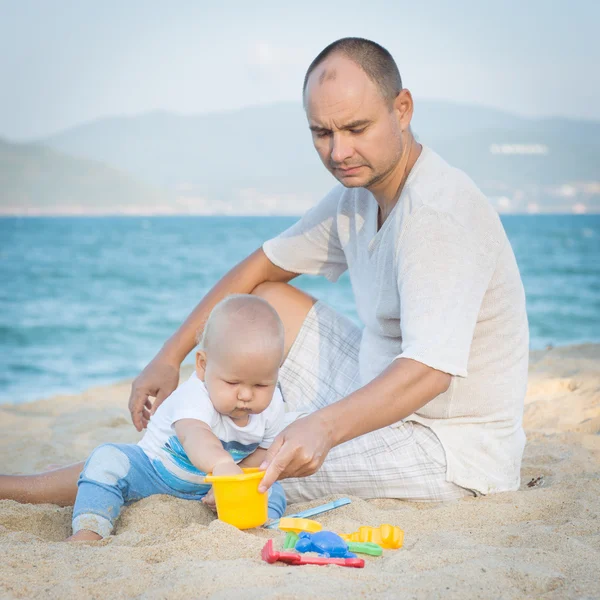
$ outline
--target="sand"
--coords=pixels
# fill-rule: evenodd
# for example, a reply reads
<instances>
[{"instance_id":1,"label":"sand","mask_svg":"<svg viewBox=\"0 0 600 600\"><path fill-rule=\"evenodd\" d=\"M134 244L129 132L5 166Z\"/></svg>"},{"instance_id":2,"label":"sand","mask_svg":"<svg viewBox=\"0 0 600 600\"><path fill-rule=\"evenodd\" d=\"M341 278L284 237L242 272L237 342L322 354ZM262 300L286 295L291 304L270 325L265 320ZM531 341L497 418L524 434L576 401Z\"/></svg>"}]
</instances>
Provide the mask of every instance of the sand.
<instances>
[{"instance_id":1,"label":"sand","mask_svg":"<svg viewBox=\"0 0 600 600\"><path fill-rule=\"evenodd\" d=\"M48 505L21 505L11 501L0 501L0 598L273 598L599 598L600 593L600 345L585 345L535 352L531 354L530 381L525 410L527 438L520 491L479 498L468 498L449 504L420 504L391 500L364 501L354 497L351 504L319 518L325 527L340 532L352 531L361 525L396 524L405 530L405 547L396 551L385 551L382 558L368 558L364 569L270 565L260 561L260 549L270 536L281 542L281 534L267 529L242 532L215 519L213 513L201 504L162 496L150 497L124 510L114 536L97 543L72 545L61 542L70 532L71 509ZM84 458L99 442L134 442L140 437L130 423L126 406L130 385L126 382L71 396L61 396L24 405L0 406L0 473L34 472L52 463L67 463ZM289 506L288 512L295 512L334 498Z\"/></svg>"}]
</instances>

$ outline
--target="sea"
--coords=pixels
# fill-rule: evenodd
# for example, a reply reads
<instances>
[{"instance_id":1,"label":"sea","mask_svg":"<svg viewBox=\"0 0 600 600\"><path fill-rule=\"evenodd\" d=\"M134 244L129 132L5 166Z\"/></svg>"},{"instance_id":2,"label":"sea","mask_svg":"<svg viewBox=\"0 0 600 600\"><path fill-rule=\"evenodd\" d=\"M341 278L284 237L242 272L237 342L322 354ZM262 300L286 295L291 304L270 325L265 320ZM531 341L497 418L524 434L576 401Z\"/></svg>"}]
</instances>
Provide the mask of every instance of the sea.
<instances>
[{"instance_id":1,"label":"sea","mask_svg":"<svg viewBox=\"0 0 600 600\"><path fill-rule=\"evenodd\" d=\"M297 220L292 217L248 217L163 216L157 217L64 217L0 218L0 403L21 403L62 393L78 393L89 387L135 377L216 281L238 261ZM517 259L526 291L532 349L600 341L600 215L509 215L501 217ZM358 322L349 279L345 273L335 285L320 277L302 276L294 281L299 287L324 300Z\"/></svg>"}]
</instances>

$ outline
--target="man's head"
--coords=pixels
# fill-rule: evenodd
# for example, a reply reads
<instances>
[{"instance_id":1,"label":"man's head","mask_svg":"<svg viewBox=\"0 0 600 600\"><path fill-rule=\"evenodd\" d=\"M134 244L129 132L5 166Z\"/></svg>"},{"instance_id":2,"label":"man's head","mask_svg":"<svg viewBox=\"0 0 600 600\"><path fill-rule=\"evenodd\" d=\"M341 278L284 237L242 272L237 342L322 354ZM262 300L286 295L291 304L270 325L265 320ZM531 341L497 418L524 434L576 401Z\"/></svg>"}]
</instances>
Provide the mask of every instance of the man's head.
<instances>
[{"instance_id":1,"label":"man's head","mask_svg":"<svg viewBox=\"0 0 600 600\"><path fill-rule=\"evenodd\" d=\"M247 423L250 414L257 414L265 410L271 402L277 381L279 367L283 359L284 345L284 332L283 325L276 311L264 300L255 296L238 294L227 297L214 307L205 326L196 357L196 373L205 384L211 400L218 412L229 416L243 426Z\"/></svg>"},{"instance_id":2,"label":"man's head","mask_svg":"<svg viewBox=\"0 0 600 600\"><path fill-rule=\"evenodd\" d=\"M390 53L376 43L359 38L344 38L331 44L316 57L306 73L303 92L304 104L315 147L326 167L346 187L375 187L394 171L408 142L413 107L410 92L404 89L398 69Z\"/></svg>"}]
</instances>

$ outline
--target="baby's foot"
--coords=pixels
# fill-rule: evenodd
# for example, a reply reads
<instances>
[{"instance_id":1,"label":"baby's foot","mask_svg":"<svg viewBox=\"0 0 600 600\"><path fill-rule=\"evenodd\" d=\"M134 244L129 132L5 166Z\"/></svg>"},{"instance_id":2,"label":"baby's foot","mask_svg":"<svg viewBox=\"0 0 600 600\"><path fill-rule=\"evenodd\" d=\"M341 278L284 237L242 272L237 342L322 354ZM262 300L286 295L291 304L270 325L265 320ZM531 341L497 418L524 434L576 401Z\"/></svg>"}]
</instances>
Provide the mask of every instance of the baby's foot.
<instances>
[{"instance_id":1,"label":"baby's foot","mask_svg":"<svg viewBox=\"0 0 600 600\"><path fill-rule=\"evenodd\" d=\"M216 504L214 494L212 488L201 501L212 510L216 513Z\"/></svg>"},{"instance_id":2,"label":"baby's foot","mask_svg":"<svg viewBox=\"0 0 600 600\"><path fill-rule=\"evenodd\" d=\"M86 541L98 541L104 538L95 532L88 530L81 530L74 534L65 540L69 542Z\"/></svg>"}]
</instances>

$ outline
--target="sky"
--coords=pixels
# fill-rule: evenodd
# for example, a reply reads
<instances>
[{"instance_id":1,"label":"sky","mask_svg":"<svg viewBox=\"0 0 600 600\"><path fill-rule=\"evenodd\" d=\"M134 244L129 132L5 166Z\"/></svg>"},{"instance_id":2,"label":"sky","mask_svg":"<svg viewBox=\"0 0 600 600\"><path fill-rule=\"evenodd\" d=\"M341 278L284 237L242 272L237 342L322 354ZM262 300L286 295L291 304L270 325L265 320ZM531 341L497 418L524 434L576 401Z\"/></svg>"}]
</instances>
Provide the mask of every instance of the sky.
<instances>
[{"instance_id":1,"label":"sky","mask_svg":"<svg viewBox=\"0 0 600 600\"><path fill-rule=\"evenodd\" d=\"M600 120L600 44L599 40L600 2L587 0L557 2L536 0L454 1L305 0L301 3L233 0L225 2L132 0L0 0L0 136L17 141L34 140L100 117L137 114L157 110L194 114L283 101L300 101L303 76L312 59L330 42L345 36L367 37L385 46L396 59L405 85L417 100L427 98L483 105L533 117L558 116Z\"/></svg>"}]
</instances>

